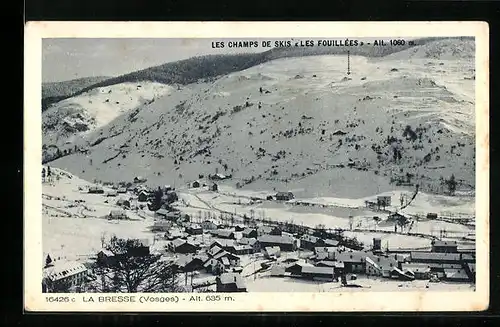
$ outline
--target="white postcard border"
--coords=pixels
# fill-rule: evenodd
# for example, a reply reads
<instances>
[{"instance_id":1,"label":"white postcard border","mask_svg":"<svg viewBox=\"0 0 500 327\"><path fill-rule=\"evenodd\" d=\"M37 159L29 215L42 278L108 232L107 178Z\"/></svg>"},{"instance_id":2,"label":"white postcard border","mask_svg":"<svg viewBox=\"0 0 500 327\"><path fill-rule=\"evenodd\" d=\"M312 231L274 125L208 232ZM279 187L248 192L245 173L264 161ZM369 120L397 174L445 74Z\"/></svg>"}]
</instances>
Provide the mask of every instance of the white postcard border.
<instances>
[{"instance_id":1,"label":"white postcard border","mask_svg":"<svg viewBox=\"0 0 500 327\"><path fill-rule=\"evenodd\" d=\"M25 311L112 311L129 312L154 311L159 312L200 311L418 311L478 311L487 309L489 301L489 28L486 22L257 22L167 22L162 23L144 22L28 22L25 27L24 148L25 165L24 170L24 293ZM161 303L83 303L84 294L65 294L77 300L67 303L47 303L41 289L42 271L42 209L40 172L41 168L41 46L41 38L99 38L103 37L122 38L238 38L256 37L260 38L311 37L347 38L374 37L395 37L474 36L476 40L476 228L477 273L476 291L438 292L434 291L295 293L215 293L222 297L231 296L234 301ZM183 299L191 295L185 293L176 295ZM134 294L138 297L145 294ZM100 294L91 294L96 297Z\"/></svg>"}]
</instances>

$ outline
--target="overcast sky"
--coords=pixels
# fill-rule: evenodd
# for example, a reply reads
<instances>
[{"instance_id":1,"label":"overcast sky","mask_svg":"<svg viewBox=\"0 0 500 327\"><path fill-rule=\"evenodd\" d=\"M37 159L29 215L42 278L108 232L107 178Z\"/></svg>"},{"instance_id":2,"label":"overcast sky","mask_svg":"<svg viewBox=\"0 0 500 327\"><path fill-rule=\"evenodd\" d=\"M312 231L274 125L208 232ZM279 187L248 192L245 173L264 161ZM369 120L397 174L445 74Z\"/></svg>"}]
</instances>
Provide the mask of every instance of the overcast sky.
<instances>
[{"instance_id":1,"label":"overcast sky","mask_svg":"<svg viewBox=\"0 0 500 327\"><path fill-rule=\"evenodd\" d=\"M219 41L236 41L231 39L218 39L220 40L195 38L187 39L145 39L115 38L111 39L97 38L55 38L51 39L43 39L42 46L42 82L55 82L91 76L117 76L153 66L197 56L211 54L224 54L250 52L261 52L270 49L259 46L263 39L253 39L260 42L258 47L244 48L212 48L212 42ZM375 38L363 38L364 41L372 40ZM275 39L270 39L274 45Z\"/></svg>"},{"instance_id":2,"label":"overcast sky","mask_svg":"<svg viewBox=\"0 0 500 327\"><path fill-rule=\"evenodd\" d=\"M253 52L261 52L267 50L260 47L256 48L222 49L212 49L212 39L86 39L82 38L60 39L44 39L42 45L42 82L54 82L92 76L116 76L157 65L201 55L211 54Z\"/></svg>"}]
</instances>

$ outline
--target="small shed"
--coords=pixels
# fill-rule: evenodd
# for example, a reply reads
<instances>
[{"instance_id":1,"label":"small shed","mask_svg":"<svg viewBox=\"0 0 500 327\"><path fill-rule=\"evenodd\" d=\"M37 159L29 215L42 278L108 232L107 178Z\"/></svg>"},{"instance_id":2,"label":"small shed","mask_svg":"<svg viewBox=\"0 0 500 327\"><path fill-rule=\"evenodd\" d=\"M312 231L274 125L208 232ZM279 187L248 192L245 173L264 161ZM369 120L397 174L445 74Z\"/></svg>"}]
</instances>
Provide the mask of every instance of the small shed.
<instances>
[{"instance_id":1,"label":"small shed","mask_svg":"<svg viewBox=\"0 0 500 327\"><path fill-rule=\"evenodd\" d=\"M294 194L291 192L278 192L275 196L276 200L283 201L288 201L294 199Z\"/></svg>"},{"instance_id":2,"label":"small shed","mask_svg":"<svg viewBox=\"0 0 500 327\"><path fill-rule=\"evenodd\" d=\"M119 199L118 201L117 199L116 205L121 207L124 208L130 208L131 204L129 200L123 199Z\"/></svg>"},{"instance_id":3,"label":"small shed","mask_svg":"<svg viewBox=\"0 0 500 327\"><path fill-rule=\"evenodd\" d=\"M218 190L218 185L215 183L211 185L210 190L214 192L217 192Z\"/></svg>"},{"instance_id":4,"label":"small shed","mask_svg":"<svg viewBox=\"0 0 500 327\"><path fill-rule=\"evenodd\" d=\"M122 210L113 210L109 213L108 218L109 219L118 219L116 220L128 219L126 212Z\"/></svg>"},{"instance_id":5,"label":"small shed","mask_svg":"<svg viewBox=\"0 0 500 327\"><path fill-rule=\"evenodd\" d=\"M141 191L138 195L138 201L141 202L147 202L148 200L149 195L148 192L147 192L143 190L144 191Z\"/></svg>"}]
</instances>

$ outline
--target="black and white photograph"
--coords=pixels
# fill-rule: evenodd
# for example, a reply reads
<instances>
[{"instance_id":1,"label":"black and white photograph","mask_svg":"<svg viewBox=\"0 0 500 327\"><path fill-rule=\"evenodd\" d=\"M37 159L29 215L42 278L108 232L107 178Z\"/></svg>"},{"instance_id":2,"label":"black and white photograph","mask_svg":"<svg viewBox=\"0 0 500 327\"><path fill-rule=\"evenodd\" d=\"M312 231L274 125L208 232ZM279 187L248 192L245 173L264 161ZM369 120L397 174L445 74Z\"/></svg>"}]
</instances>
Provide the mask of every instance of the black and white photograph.
<instances>
[{"instance_id":1,"label":"black and white photograph","mask_svg":"<svg viewBox=\"0 0 500 327\"><path fill-rule=\"evenodd\" d=\"M433 36L408 36L318 37L206 37L124 38L58 37L41 39L41 161L39 167L41 190L41 254L39 287L42 293L86 294L111 293L124 296L136 293L177 293L186 301L205 294L232 293L459 292L476 292L476 243L484 232L476 234L476 158L476 66L477 42L475 36L444 36L437 33Z\"/></svg>"}]
</instances>

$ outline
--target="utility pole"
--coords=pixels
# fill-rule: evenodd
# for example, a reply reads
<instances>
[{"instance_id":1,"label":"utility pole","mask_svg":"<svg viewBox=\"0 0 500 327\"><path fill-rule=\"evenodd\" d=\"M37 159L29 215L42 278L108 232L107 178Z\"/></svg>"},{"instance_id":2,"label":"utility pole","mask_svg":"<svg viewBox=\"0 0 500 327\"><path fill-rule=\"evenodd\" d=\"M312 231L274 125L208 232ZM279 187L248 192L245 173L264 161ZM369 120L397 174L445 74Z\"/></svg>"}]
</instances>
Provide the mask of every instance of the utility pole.
<instances>
[{"instance_id":1,"label":"utility pole","mask_svg":"<svg viewBox=\"0 0 500 327\"><path fill-rule=\"evenodd\" d=\"M351 74L350 69L350 51L347 51L347 75L350 75Z\"/></svg>"}]
</instances>

